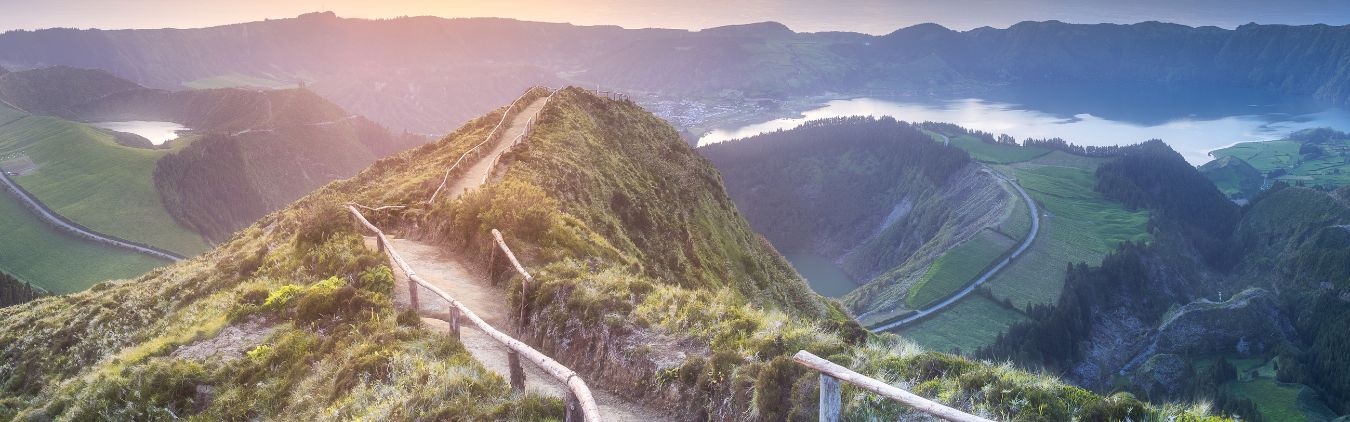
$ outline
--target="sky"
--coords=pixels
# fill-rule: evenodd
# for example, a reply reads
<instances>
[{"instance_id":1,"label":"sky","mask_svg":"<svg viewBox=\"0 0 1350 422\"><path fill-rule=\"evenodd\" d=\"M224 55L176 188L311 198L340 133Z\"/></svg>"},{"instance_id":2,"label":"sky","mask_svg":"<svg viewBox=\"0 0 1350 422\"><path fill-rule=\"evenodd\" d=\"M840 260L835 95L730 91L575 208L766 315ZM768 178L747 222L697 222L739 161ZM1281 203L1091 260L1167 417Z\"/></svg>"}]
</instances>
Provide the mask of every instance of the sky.
<instances>
[{"instance_id":1,"label":"sky","mask_svg":"<svg viewBox=\"0 0 1350 422\"><path fill-rule=\"evenodd\" d=\"M1208 25L1230 28L1249 22L1272 24L1350 24L1350 1L1342 0L891 0L581 0L560 1L540 0L207 0L0 0L0 30L60 27L117 29L132 28L192 28L267 19L286 18L313 11L332 11L343 17L378 18L429 15L447 17L501 17L588 25L611 24L631 28L654 27L690 29L773 20L802 32L845 31L884 34L899 28L932 21L960 31L983 26L1002 28L1024 20L1058 20L1074 23L1130 23L1153 20L1197 26Z\"/></svg>"}]
</instances>

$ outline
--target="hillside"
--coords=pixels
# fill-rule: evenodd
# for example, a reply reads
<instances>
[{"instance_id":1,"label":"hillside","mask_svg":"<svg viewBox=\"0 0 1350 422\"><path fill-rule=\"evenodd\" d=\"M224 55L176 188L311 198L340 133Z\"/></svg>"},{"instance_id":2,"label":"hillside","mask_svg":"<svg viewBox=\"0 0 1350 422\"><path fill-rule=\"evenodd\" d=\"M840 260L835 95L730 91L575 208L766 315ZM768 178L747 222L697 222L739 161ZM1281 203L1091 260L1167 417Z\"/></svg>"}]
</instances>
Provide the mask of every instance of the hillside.
<instances>
[{"instance_id":1,"label":"hillside","mask_svg":"<svg viewBox=\"0 0 1350 422\"><path fill-rule=\"evenodd\" d=\"M1329 191L1350 184L1350 138L1350 134L1327 128L1301 130L1289 135L1286 139L1258 142L1246 142L1213 151L1214 160L1205 167L1218 167L1225 170L1205 171L1206 176L1232 198L1251 198L1261 189L1267 188L1273 183L1281 181L1291 185L1307 186ZM1234 167L1241 170L1227 170Z\"/></svg>"},{"instance_id":2,"label":"hillside","mask_svg":"<svg viewBox=\"0 0 1350 422\"><path fill-rule=\"evenodd\" d=\"M723 171L729 192L752 224L790 258L802 273L824 264L799 259L815 255L847 276L842 279L810 280L817 291L826 292L843 284L842 302L865 325L874 329L887 328L932 350L970 352L986 346L1011 325L1025 320L1030 306L1054 303L1059 297L1067 267L1072 263L1097 264L1123 241L1147 241L1147 211L1133 211L1095 191L1097 168L1108 160L1088 156L1105 154L1105 150L1079 148L1051 140L1029 140L1028 145L997 141L993 135L942 123L905 124L889 119L847 118L816 121L797 128L699 148ZM986 284L933 315L894 326L958 292L981 278ZM1020 255L992 274L987 273L1031 236L1033 215L1017 189L1023 189L1039 212L1038 232ZM970 158L956 158L963 150Z\"/></svg>"},{"instance_id":3,"label":"hillside","mask_svg":"<svg viewBox=\"0 0 1350 422\"><path fill-rule=\"evenodd\" d=\"M979 356L1004 358L1065 373L1076 382L1095 389L1123 388L1154 400L1184 400L1208 396L1222 409L1242 415L1244 419L1287 420L1318 420L1344 411L1346 366L1340 363L1344 308L1337 282L1344 269L1346 205L1336 197L1309 189L1291 188L1281 183L1253 198L1250 205L1240 209L1231 203L1194 168L1160 142L1148 142L1101 166L1097 188L1105 195L1151 210L1154 240L1148 244L1127 243L1097 266L1075 265L1066 277L1065 292L1053 306L1036 306L1029 310L1030 321L1015 325ZM1279 366L1279 373L1258 371L1239 377L1226 377L1216 359L1253 367Z\"/></svg>"},{"instance_id":4,"label":"hillside","mask_svg":"<svg viewBox=\"0 0 1350 422\"><path fill-rule=\"evenodd\" d=\"M14 180L55 212L94 231L191 255L208 249L207 241L220 241L267 212L279 208L328 181L349 176L377 158L424 142L419 136L396 135L305 90L251 91L232 89L192 91L165 91L143 88L102 71L51 67L0 75L0 101L29 113L9 111L0 132L0 166L14 175ZM109 131L78 122L118 122L122 121L172 122L190 128L177 139L159 146L148 145L137 135ZM31 272L24 277L40 284L48 275ZM132 272L118 272L118 277L132 276ZM70 291L64 286L51 286L62 292ZM64 284L88 286L88 282Z\"/></svg>"},{"instance_id":5,"label":"hillside","mask_svg":"<svg viewBox=\"0 0 1350 422\"><path fill-rule=\"evenodd\" d=\"M1350 30L1347 26L1244 25L1231 29L1148 22L1133 24L1072 24L1055 21L1024 22L1002 29L985 27L959 32L931 24L916 25L879 36L842 32L802 33L772 22L693 31L589 26L496 19L451 19L416 17L376 20L342 18L330 13L311 13L299 17L194 29L10 31L0 36L0 64L14 71L52 65L99 69L154 88L209 87L291 87L303 82L341 106L393 128L438 134L512 97L527 86L572 83L646 93L649 99L774 98L831 93L970 94L1048 83L1147 87L1200 87L1210 94L1227 90L1271 92L1344 104L1350 93L1345 72L1350 49L1340 42ZM352 62L351 52L360 52L362 60Z\"/></svg>"},{"instance_id":6,"label":"hillside","mask_svg":"<svg viewBox=\"0 0 1350 422\"><path fill-rule=\"evenodd\" d=\"M505 381L467 357L460 343L418 326L416 318L399 317L391 302L392 277L382 258L365 246L340 206L347 202L413 205L373 214L379 225L441 242L451 251L478 254L487 228L500 228L536 278L536 285L522 292L517 278L505 285L500 299L526 305L527 339L579 371L595 386L682 412L689 419L783 420L815 416L815 378L786 356L802 348L891 382L905 382L921 394L1001 419L1110 419L1172 415L1201 421L1200 409L1150 406L1124 395L1103 397L1040 376L938 353L922 352L893 336L865 336L836 306L811 293L780 256L739 218L713 167L682 142L674 129L634 105L568 89L554 94L533 135L504 159L508 166L491 185L448 202L418 203L436 189L447 162L483 139L502 111L475 120L440 141L383 160L349 180L334 183L259 221L209 253L134 280L105 283L89 291L0 309L0 319L19 322L0 327L0 357L0 415L25 418L149 418L170 416L239 419L259 418L488 419L527 420L561 416L561 402L533 395L509 394ZM850 415L892 418L905 411L849 391L844 400ZM50 360L52 346L71 351ZM600 374L634 374L634 378L596 376Z\"/></svg>"}]
</instances>

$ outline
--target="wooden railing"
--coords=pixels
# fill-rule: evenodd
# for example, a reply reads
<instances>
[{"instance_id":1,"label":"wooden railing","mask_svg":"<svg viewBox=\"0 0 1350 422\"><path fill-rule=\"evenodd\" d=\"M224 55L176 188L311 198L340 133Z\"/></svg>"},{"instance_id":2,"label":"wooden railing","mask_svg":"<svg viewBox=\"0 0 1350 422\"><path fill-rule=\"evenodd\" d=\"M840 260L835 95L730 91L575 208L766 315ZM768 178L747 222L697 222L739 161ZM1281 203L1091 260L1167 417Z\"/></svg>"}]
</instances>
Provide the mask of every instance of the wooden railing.
<instances>
[{"instance_id":1,"label":"wooden railing","mask_svg":"<svg viewBox=\"0 0 1350 422\"><path fill-rule=\"evenodd\" d=\"M478 152L481 147L493 141L509 118L513 116L512 111L518 108L521 100L527 97L536 89L542 88L550 91L549 99L555 91L545 87L533 87L527 91L511 103L503 113L502 117L485 138L483 141L475 145L464 153L446 170L442 181L426 203L430 204L434 202L439 194L445 187L454 171L472 155Z\"/></svg>"},{"instance_id":2,"label":"wooden railing","mask_svg":"<svg viewBox=\"0 0 1350 422\"><path fill-rule=\"evenodd\" d=\"M528 135L532 133L537 119L544 109L540 107L527 121L524 130L511 141L512 147L521 143ZM484 176L482 183L487 183L495 173L495 170L499 163L502 155L496 155L489 166L489 170ZM543 99L546 105L556 92L554 91Z\"/></svg>"},{"instance_id":3,"label":"wooden railing","mask_svg":"<svg viewBox=\"0 0 1350 422\"><path fill-rule=\"evenodd\" d=\"M348 209L359 226L374 234L378 250L386 254L398 270L403 272L410 279L409 288L411 306L415 310L421 310L418 298L418 287L426 288L447 303L447 321L450 326L450 334L458 339L461 318L467 319L480 330L507 348L508 354L510 383L514 391L524 391L525 376L520 360L522 356L568 387L566 421L582 420L589 422L601 421L598 407L589 388L577 373L522 342L494 328L464 305L439 288L421 278L390 244L385 234L362 215L355 204L348 204ZM492 249L494 258L499 248L527 284L532 278L505 244L499 231L493 229L492 233L496 247Z\"/></svg>"},{"instance_id":4,"label":"wooden railing","mask_svg":"<svg viewBox=\"0 0 1350 422\"><path fill-rule=\"evenodd\" d=\"M875 379L863 375L805 351L800 351L792 357L797 363L820 373L819 390L819 420L833 422L840 421L842 406L842 399L840 381L849 383L941 419L958 422L993 422L987 419L972 415L927 399Z\"/></svg>"}]
</instances>

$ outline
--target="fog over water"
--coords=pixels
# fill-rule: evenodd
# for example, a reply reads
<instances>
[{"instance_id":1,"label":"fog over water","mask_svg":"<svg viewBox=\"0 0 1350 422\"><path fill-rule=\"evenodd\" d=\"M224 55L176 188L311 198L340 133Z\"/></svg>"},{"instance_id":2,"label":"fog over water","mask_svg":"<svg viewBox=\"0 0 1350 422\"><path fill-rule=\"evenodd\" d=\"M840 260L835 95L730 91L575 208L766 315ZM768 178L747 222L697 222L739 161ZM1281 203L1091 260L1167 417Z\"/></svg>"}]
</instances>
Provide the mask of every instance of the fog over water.
<instances>
[{"instance_id":1,"label":"fog over water","mask_svg":"<svg viewBox=\"0 0 1350 422\"><path fill-rule=\"evenodd\" d=\"M149 121L124 121L122 122L103 122L89 123L94 126L115 131L135 134L145 138L155 145L161 145L179 137L177 132L189 130L189 128L173 122Z\"/></svg>"},{"instance_id":2,"label":"fog over water","mask_svg":"<svg viewBox=\"0 0 1350 422\"><path fill-rule=\"evenodd\" d=\"M1330 127L1342 130L1350 129L1350 111L1299 101L1249 101L1225 105L1219 108L1181 104L1150 107L1144 103L1137 106L1149 110L1106 110L1095 104L1085 103L1078 109L1062 100L1033 105L1033 101L1017 102L1018 98L985 99L971 98L920 101L871 98L855 98L830 101L797 117L781 118L738 127L716 129L699 138L700 145L736 139L774 130L793 128L809 120L854 115L890 116L899 120L947 122L996 134L1006 133L1018 139L1058 137L1075 144L1100 146L1136 143L1155 138L1164 140L1195 166L1210 161L1207 152L1241 142L1279 139L1301 128ZM1121 107L1130 107L1129 102L1122 102Z\"/></svg>"}]
</instances>

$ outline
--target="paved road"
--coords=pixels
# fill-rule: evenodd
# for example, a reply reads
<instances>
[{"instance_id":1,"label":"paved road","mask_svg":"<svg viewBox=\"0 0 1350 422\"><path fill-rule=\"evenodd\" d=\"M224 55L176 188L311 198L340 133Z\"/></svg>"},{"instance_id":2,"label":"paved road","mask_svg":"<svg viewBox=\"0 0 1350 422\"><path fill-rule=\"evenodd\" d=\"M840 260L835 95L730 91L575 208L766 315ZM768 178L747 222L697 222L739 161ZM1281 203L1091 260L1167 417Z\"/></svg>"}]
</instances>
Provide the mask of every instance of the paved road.
<instances>
[{"instance_id":1,"label":"paved road","mask_svg":"<svg viewBox=\"0 0 1350 422\"><path fill-rule=\"evenodd\" d=\"M979 286L1003 269L1028 248L1038 235L1039 227L1039 211L1035 203L1016 181L986 168L985 171L1004 181L1016 189L1028 207L1032 216L1032 227L1030 232L1020 245L1009 255L958 293L935 305L917 312L903 319L873 328L872 331L880 332L906 325L940 311L970 294Z\"/></svg>"},{"instance_id":2,"label":"paved road","mask_svg":"<svg viewBox=\"0 0 1350 422\"><path fill-rule=\"evenodd\" d=\"M80 236L105 244L126 249L171 261L179 261L186 258L178 255L132 243L107 235L90 230L74 224L54 213L39 201L20 188L8 175L0 170L0 179L8 190L25 203L27 207L47 222L59 228Z\"/></svg>"}]
</instances>

